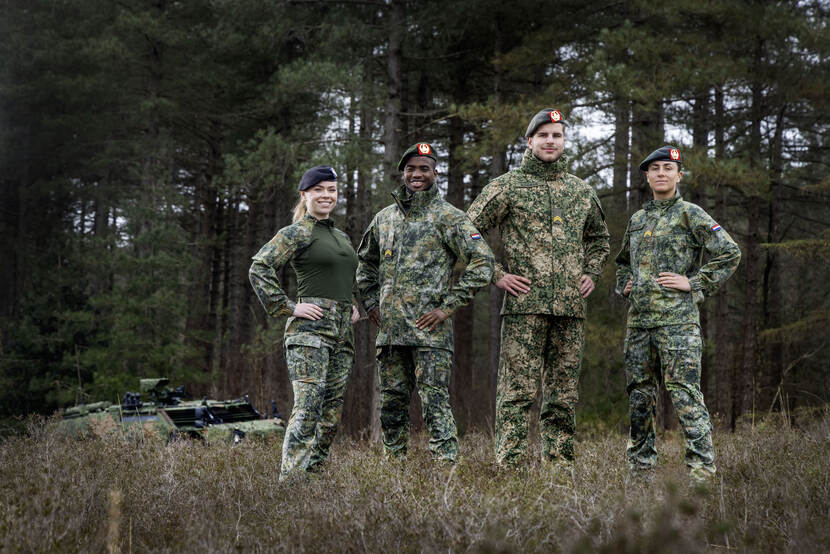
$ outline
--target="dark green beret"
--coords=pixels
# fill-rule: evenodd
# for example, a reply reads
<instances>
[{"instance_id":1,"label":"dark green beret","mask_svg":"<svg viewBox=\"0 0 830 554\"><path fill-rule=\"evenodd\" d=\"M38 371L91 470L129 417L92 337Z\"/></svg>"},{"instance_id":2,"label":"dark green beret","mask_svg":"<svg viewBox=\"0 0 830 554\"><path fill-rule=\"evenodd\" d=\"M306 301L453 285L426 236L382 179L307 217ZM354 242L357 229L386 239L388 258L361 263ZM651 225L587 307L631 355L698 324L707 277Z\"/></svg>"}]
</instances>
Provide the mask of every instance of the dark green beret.
<instances>
[{"instance_id":1,"label":"dark green beret","mask_svg":"<svg viewBox=\"0 0 830 554\"><path fill-rule=\"evenodd\" d=\"M639 168L642 171L647 171L650 163L657 161L669 161L676 162L680 168L682 160L679 148L670 145L666 145L653 152L640 163Z\"/></svg>"},{"instance_id":2,"label":"dark green beret","mask_svg":"<svg viewBox=\"0 0 830 554\"><path fill-rule=\"evenodd\" d=\"M417 156L427 157L433 159L437 164L437 157L433 148L429 143L415 143L407 149L402 156L398 165L398 170L402 171L405 165L405 163L410 157Z\"/></svg>"},{"instance_id":3,"label":"dark green beret","mask_svg":"<svg viewBox=\"0 0 830 554\"><path fill-rule=\"evenodd\" d=\"M552 108L545 108L537 113L531 120L527 128L525 136L526 138L532 136L540 126L546 123L560 123L565 125L564 118L559 110Z\"/></svg>"}]
</instances>

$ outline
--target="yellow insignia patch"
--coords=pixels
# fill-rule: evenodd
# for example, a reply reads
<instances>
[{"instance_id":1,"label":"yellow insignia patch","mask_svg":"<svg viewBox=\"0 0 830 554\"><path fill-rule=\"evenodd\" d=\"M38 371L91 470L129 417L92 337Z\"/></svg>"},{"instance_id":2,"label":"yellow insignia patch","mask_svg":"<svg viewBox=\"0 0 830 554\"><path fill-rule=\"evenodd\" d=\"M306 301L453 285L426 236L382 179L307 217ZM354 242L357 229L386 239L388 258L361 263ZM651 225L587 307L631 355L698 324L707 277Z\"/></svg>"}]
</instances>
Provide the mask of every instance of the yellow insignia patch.
<instances>
[{"instance_id":1,"label":"yellow insignia patch","mask_svg":"<svg viewBox=\"0 0 830 554\"><path fill-rule=\"evenodd\" d=\"M652 236L652 234L651 230L647 230L644 234L644 237L648 237Z\"/></svg>"},{"instance_id":2,"label":"yellow insignia patch","mask_svg":"<svg viewBox=\"0 0 830 554\"><path fill-rule=\"evenodd\" d=\"M384 256L386 257L390 257L392 256L392 252L390 249L386 249L384 252Z\"/></svg>"},{"instance_id":3,"label":"yellow insignia patch","mask_svg":"<svg viewBox=\"0 0 830 554\"><path fill-rule=\"evenodd\" d=\"M555 223L563 223L563 222L562 218L558 216L554 216L553 221Z\"/></svg>"}]
</instances>

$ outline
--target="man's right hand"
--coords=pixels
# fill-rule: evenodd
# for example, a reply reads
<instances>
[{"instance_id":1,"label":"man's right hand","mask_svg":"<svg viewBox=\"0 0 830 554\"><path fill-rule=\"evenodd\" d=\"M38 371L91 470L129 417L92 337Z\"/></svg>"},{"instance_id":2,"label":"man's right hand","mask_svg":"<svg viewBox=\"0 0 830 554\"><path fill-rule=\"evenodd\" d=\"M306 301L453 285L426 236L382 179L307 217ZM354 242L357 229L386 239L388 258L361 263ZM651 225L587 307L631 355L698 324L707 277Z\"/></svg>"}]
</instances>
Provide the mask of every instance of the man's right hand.
<instances>
[{"instance_id":1,"label":"man's right hand","mask_svg":"<svg viewBox=\"0 0 830 554\"><path fill-rule=\"evenodd\" d=\"M323 309L316 305L311 303L297 303L293 312L293 316L316 321L323 317Z\"/></svg>"},{"instance_id":2,"label":"man's right hand","mask_svg":"<svg viewBox=\"0 0 830 554\"><path fill-rule=\"evenodd\" d=\"M380 317L379 308L375 307L367 313L369 319L375 326L380 327Z\"/></svg>"},{"instance_id":3,"label":"man's right hand","mask_svg":"<svg viewBox=\"0 0 830 554\"><path fill-rule=\"evenodd\" d=\"M515 296L519 296L519 294L525 294L530 291L530 287L531 281L528 279L519 275L506 273L496 284L497 287L510 293Z\"/></svg>"},{"instance_id":4,"label":"man's right hand","mask_svg":"<svg viewBox=\"0 0 830 554\"><path fill-rule=\"evenodd\" d=\"M623 295L627 297L632 289L633 283L632 279L629 279L623 291Z\"/></svg>"}]
</instances>

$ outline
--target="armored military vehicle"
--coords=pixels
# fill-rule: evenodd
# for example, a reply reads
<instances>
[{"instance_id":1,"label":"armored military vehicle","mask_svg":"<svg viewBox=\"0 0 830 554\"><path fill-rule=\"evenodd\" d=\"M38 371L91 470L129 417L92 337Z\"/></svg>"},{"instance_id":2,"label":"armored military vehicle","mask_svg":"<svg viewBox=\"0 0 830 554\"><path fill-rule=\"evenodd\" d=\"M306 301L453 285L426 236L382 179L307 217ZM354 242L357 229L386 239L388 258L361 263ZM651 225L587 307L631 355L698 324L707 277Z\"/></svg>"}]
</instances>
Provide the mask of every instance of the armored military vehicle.
<instances>
[{"instance_id":1,"label":"armored military vehicle","mask_svg":"<svg viewBox=\"0 0 830 554\"><path fill-rule=\"evenodd\" d=\"M285 426L272 400L272 416L267 418L256 410L247 397L231 400L190 400L183 387L170 388L168 378L140 379L140 393L126 392L120 405L105 401L80 405L66 409L63 413L60 428L66 436L83 437L140 428L144 436L164 442L186 437L201 439L209 443L237 443L243 439L273 437L281 441L284 434Z\"/></svg>"}]
</instances>

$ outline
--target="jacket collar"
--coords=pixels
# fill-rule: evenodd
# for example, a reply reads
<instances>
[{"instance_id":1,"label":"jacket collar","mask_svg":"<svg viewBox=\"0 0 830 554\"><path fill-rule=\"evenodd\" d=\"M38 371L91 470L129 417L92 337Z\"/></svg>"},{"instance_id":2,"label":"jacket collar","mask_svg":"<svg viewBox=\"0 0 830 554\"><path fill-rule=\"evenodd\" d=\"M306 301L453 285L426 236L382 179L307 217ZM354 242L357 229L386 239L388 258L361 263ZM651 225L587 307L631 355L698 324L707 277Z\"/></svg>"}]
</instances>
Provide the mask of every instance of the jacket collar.
<instances>
[{"instance_id":1,"label":"jacket collar","mask_svg":"<svg viewBox=\"0 0 830 554\"><path fill-rule=\"evenodd\" d=\"M558 179L567 171L569 159L563 154L559 159L554 162L544 162L532 154L531 150L527 148L524 153L520 168L521 171L538 178L549 181Z\"/></svg>"},{"instance_id":2,"label":"jacket collar","mask_svg":"<svg viewBox=\"0 0 830 554\"><path fill-rule=\"evenodd\" d=\"M434 181L432 185L428 190L414 192L408 189L403 185L391 193L396 203L401 210L406 213L412 209L420 208L429 205L438 195L438 189L437 185Z\"/></svg>"},{"instance_id":3,"label":"jacket collar","mask_svg":"<svg viewBox=\"0 0 830 554\"><path fill-rule=\"evenodd\" d=\"M683 198L678 194L674 195L676 196L667 199L657 200L651 200L645 203L643 207L646 211L659 210L663 212L675 204Z\"/></svg>"}]
</instances>

